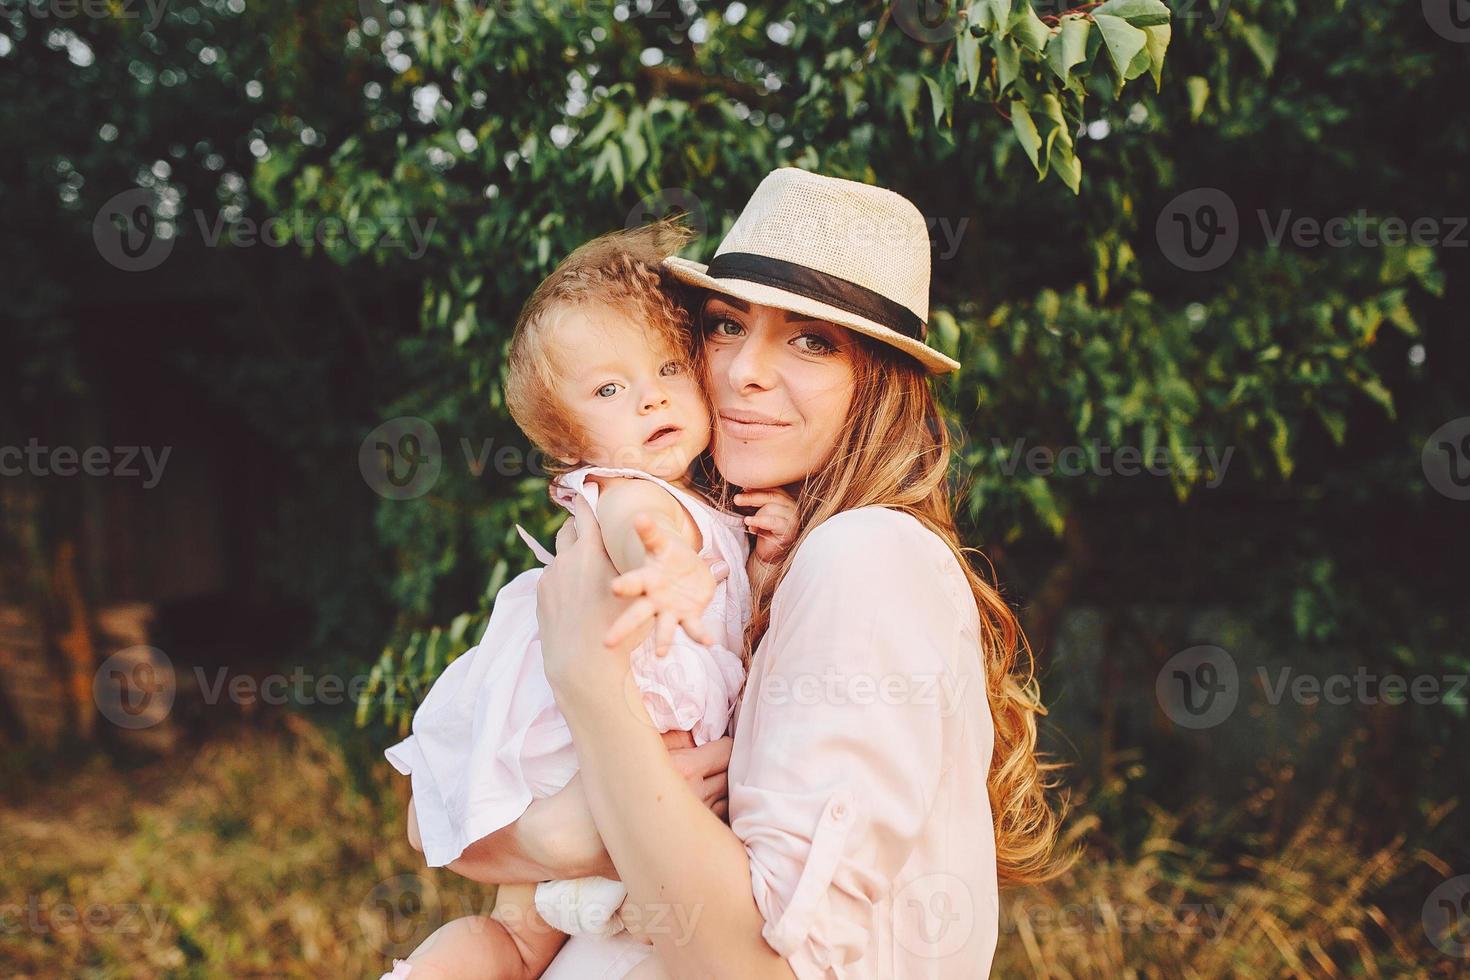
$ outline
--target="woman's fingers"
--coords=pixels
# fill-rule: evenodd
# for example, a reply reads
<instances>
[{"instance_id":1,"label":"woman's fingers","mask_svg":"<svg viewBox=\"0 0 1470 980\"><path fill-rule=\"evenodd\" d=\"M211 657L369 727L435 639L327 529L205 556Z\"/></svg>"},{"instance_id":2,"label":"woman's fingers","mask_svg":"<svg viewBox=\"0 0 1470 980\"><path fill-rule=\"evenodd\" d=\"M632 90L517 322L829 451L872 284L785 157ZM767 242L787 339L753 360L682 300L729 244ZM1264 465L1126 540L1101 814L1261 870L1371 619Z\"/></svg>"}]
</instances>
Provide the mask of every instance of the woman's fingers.
<instances>
[{"instance_id":1,"label":"woman's fingers","mask_svg":"<svg viewBox=\"0 0 1470 980\"><path fill-rule=\"evenodd\" d=\"M744 491L733 496L731 501L740 506L760 507L772 502L791 502L790 496L783 491L775 490L757 490L755 491Z\"/></svg>"},{"instance_id":2,"label":"woman's fingers","mask_svg":"<svg viewBox=\"0 0 1470 980\"><path fill-rule=\"evenodd\" d=\"M728 797L728 775L724 771L711 777L707 777L702 780L702 799L707 806L712 806L720 800Z\"/></svg>"},{"instance_id":3,"label":"woman's fingers","mask_svg":"<svg viewBox=\"0 0 1470 980\"><path fill-rule=\"evenodd\" d=\"M569 516L563 523L557 532L554 541L554 552L559 554L563 552L576 542L577 538L576 522L574 517Z\"/></svg>"},{"instance_id":4,"label":"woman's fingers","mask_svg":"<svg viewBox=\"0 0 1470 980\"><path fill-rule=\"evenodd\" d=\"M671 730L660 734L667 751L690 749L694 747L693 732L680 730Z\"/></svg>"},{"instance_id":5,"label":"woman's fingers","mask_svg":"<svg viewBox=\"0 0 1470 980\"><path fill-rule=\"evenodd\" d=\"M618 617L607 631L604 642L609 647L616 646L654 617L656 611L654 604L649 600L645 598L635 601Z\"/></svg>"},{"instance_id":6,"label":"woman's fingers","mask_svg":"<svg viewBox=\"0 0 1470 980\"><path fill-rule=\"evenodd\" d=\"M730 573L730 568L728 563L719 557L711 557L706 560L716 583L726 580Z\"/></svg>"},{"instance_id":7,"label":"woman's fingers","mask_svg":"<svg viewBox=\"0 0 1470 980\"><path fill-rule=\"evenodd\" d=\"M578 533L584 535L593 529L598 529L600 534L600 526L590 502L579 493L573 500L573 516L577 523Z\"/></svg>"},{"instance_id":8,"label":"woman's fingers","mask_svg":"<svg viewBox=\"0 0 1470 980\"><path fill-rule=\"evenodd\" d=\"M695 766L693 771L707 778L725 772L728 768L733 742L731 736L726 736L685 751L690 753L690 762Z\"/></svg>"}]
</instances>

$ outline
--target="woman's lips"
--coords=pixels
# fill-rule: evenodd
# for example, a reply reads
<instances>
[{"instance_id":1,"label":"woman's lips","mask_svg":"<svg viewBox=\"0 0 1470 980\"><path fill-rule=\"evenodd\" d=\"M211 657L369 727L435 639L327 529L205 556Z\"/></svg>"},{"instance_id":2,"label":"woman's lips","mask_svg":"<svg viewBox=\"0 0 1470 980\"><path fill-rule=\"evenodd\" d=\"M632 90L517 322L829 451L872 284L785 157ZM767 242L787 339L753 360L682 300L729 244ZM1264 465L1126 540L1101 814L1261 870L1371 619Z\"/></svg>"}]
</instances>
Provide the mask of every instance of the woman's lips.
<instances>
[{"instance_id":1,"label":"woman's lips","mask_svg":"<svg viewBox=\"0 0 1470 980\"><path fill-rule=\"evenodd\" d=\"M749 412L735 411L721 411L719 415L721 429L727 434L738 439L756 439L768 437L781 433L784 429L789 428L790 424L771 417Z\"/></svg>"}]
</instances>

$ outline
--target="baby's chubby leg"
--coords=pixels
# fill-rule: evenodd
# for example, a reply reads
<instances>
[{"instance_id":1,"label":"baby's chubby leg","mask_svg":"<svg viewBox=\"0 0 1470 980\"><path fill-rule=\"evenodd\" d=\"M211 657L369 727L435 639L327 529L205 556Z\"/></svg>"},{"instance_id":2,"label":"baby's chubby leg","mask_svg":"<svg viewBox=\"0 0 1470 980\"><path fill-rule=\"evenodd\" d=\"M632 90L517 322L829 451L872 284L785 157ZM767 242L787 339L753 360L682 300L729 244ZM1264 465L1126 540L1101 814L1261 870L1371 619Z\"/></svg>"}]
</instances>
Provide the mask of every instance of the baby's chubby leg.
<instances>
[{"instance_id":1,"label":"baby's chubby leg","mask_svg":"<svg viewBox=\"0 0 1470 980\"><path fill-rule=\"evenodd\" d=\"M532 980L541 976L566 939L566 935L549 927L534 910L534 885L500 886L493 916L468 916L449 922L430 935L407 959L407 971L401 967L390 976L407 980Z\"/></svg>"}]
</instances>

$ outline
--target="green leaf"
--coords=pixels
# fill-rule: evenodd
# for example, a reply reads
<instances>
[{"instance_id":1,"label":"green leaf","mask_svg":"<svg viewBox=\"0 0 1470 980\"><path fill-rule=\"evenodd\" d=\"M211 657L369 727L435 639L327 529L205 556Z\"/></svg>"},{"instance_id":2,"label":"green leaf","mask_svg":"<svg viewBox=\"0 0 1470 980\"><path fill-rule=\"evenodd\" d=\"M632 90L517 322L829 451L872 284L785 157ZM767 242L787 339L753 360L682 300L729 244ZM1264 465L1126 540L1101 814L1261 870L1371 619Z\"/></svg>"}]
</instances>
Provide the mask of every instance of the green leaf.
<instances>
[{"instance_id":1,"label":"green leaf","mask_svg":"<svg viewBox=\"0 0 1470 980\"><path fill-rule=\"evenodd\" d=\"M1141 29L1134 27L1119 17L1099 14L1094 17L1117 77L1122 80L1127 77L1126 72L1133 59L1146 48L1147 36Z\"/></svg>"},{"instance_id":2,"label":"green leaf","mask_svg":"<svg viewBox=\"0 0 1470 980\"><path fill-rule=\"evenodd\" d=\"M1081 164L1070 142L1064 143L1057 141L1051 148L1048 157L1053 171L1074 194L1080 193L1080 183L1082 171Z\"/></svg>"},{"instance_id":3,"label":"green leaf","mask_svg":"<svg viewBox=\"0 0 1470 980\"><path fill-rule=\"evenodd\" d=\"M1240 29L1242 38L1260 63L1264 72L1268 76L1272 73L1277 56L1278 51L1276 39L1255 24L1243 24Z\"/></svg>"},{"instance_id":4,"label":"green leaf","mask_svg":"<svg viewBox=\"0 0 1470 980\"><path fill-rule=\"evenodd\" d=\"M1186 84L1190 105L1191 121L1197 121L1200 117L1206 106L1210 93L1210 86L1208 80L1201 76L1196 75L1186 78Z\"/></svg>"},{"instance_id":5,"label":"green leaf","mask_svg":"<svg viewBox=\"0 0 1470 980\"><path fill-rule=\"evenodd\" d=\"M1046 52L1048 66L1065 83L1072 68L1085 60L1088 37L1091 29L1091 22L1083 17L1063 17L1060 22L1060 31L1048 45Z\"/></svg>"},{"instance_id":6,"label":"green leaf","mask_svg":"<svg viewBox=\"0 0 1470 980\"><path fill-rule=\"evenodd\" d=\"M1029 110L1022 100L1014 100L1011 104L1011 118L1012 126L1018 140L1041 177L1046 173L1039 155L1042 142L1041 137Z\"/></svg>"},{"instance_id":7,"label":"green leaf","mask_svg":"<svg viewBox=\"0 0 1470 980\"><path fill-rule=\"evenodd\" d=\"M1109 0L1093 11L1094 16L1109 16L1121 19L1138 28L1168 24L1171 16L1168 6L1158 0Z\"/></svg>"},{"instance_id":8,"label":"green leaf","mask_svg":"<svg viewBox=\"0 0 1470 980\"><path fill-rule=\"evenodd\" d=\"M1162 91L1162 83L1161 78L1167 49L1171 39L1172 29L1169 24L1144 27L1147 36L1146 47L1149 58L1149 68L1156 85L1156 91Z\"/></svg>"},{"instance_id":9,"label":"green leaf","mask_svg":"<svg viewBox=\"0 0 1470 980\"><path fill-rule=\"evenodd\" d=\"M1360 382L1359 387L1361 391L1382 407L1390 418L1394 418L1396 414L1392 394L1377 377L1369 377Z\"/></svg>"},{"instance_id":10,"label":"green leaf","mask_svg":"<svg viewBox=\"0 0 1470 980\"><path fill-rule=\"evenodd\" d=\"M1150 54L1145 45L1135 56L1129 64L1124 77L1129 80L1142 76L1150 70L1151 64Z\"/></svg>"},{"instance_id":11,"label":"green leaf","mask_svg":"<svg viewBox=\"0 0 1470 980\"><path fill-rule=\"evenodd\" d=\"M1010 0L987 0L994 25L994 31L998 37L1004 38L1010 30L1010 12L1011 4Z\"/></svg>"},{"instance_id":12,"label":"green leaf","mask_svg":"<svg viewBox=\"0 0 1470 980\"><path fill-rule=\"evenodd\" d=\"M1039 19L1029 2L1022 5L1021 9L1012 14L1010 27L1022 44L1029 49L1038 53L1042 52L1051 37L1047 26Z\"/></svg>"},{"instance_id":13,"label":"green leaf","mask_svg":"<svg viewBox=\"0 0 1470 980\"><path fill-rule=\"evenodd\" d=\"M973 95L979 81L981 60L979 39L967 31L960 33L957 42L957 66L959 73L959 82L969 81L969 92Z\"/></svg>"},{"instance_id":14,"label":"green leaf","mask_svg":"<svg viewBox=\"0 0 1470 980\"><path fill-rule=\"evenodd\" d=\"M933 110L934 124L938 125L945 115L948 109L948 104L941 85L935 80L927 76L923 76L930 95Z\"/></svg>"},{"instance_id":15,"label":"green leaf","mask_svg":"<svg viewBox=\"0 0 1470 980\"><path fill-rule=\"evenodd\" d=\"M914 115L917 109L920 98L920 76L910 73L903 73L898 78L896 84L898 103L907 127L910 132L914 132Z\"/></svg>"},{"instance_id":16,"label":"green leaf","mask_svg":"<svg viewBox=\"0 0 1470 980\"><path fill-rule=\"evenodd\" d=\"M1000 39L995 42L995 50L999 90L997 94L1004 92L1006 88L1012 84L1019 75L1020 69L1020 50L1015 41L1010 39Z\"/></svg>"}]
</instances>

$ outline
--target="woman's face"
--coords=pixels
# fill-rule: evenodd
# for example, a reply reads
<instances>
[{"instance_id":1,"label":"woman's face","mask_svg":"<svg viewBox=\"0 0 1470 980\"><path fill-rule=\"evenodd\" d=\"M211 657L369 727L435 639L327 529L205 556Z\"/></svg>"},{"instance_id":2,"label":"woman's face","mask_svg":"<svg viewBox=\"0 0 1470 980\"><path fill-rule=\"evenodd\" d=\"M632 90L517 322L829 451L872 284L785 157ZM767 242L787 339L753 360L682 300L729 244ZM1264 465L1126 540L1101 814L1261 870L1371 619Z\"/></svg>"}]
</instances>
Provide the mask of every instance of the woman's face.
<instances>
[{"instance_id":1,"label":"woman's face","mask_svg":"<svg viewBox=\"0 0 1470 980\"><path fill-rule=\"evenodd\" d=\"M855 332L825 321L716 294L705 300L700 318L710 398L717 415L713 445L714 463L726 481L744 489L786 487L792 490L825 461L838 443L855 390Z\"/></svg>"}]
</instances>

